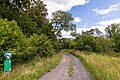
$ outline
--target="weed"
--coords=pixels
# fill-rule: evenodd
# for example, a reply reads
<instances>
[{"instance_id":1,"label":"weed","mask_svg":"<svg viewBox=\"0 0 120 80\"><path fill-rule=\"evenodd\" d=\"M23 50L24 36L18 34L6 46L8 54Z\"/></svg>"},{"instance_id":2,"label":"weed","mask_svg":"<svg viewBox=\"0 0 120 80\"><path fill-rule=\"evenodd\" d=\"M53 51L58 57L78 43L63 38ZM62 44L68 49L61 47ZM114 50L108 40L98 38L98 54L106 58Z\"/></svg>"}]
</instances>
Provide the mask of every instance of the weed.
<instances>
[{"instance_id":1,"label":"weed","mask_svg":"<svg viewBox=\"0 0 120 80\"><path fill-rule=\"evenodd\" d=\"M35 80L43 75L47 72L49 72L49 71L57 66L62 58L62 54L55 54L52 56L47 58L43 58L37 57L30 62L19 65L16 65L12 71L10 75L11 75L9 78L9 80ZM7 80L4 76L3 80Z\"/></svg>"},{"instance_id":2,"label":"weed","mask_svg":"<svg viewBox=\"0 0 120 80\"><path fill-rule=\"evenodd\" d=\"M74 69L74 65L75 64L71 63L68 71L69 77L73 77Z\"/></svg>"}]
</instances>

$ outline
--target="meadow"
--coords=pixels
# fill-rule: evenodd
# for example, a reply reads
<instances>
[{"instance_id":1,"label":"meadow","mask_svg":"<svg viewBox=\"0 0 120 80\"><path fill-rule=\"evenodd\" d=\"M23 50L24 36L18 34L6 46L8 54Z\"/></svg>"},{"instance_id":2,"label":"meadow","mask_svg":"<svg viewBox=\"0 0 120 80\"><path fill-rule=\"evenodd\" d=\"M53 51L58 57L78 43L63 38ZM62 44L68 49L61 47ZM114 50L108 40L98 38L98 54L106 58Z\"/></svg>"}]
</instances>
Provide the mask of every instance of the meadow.
<instances>
[{"instance_id":1,"label":"meadow","mask_svg":"<svg viewBox=\"0 0 120 80\"><path fill-rule=\"evenodd\" d=\"M94 53L86 54L83 52L77 51L72 54L79 58L84 66L90 73L93 78L93 80L120 80L120 57L115 57L106 55L98 54Z\"/></svg>"},{"instance_id":2,"label":"meadow","mask_svg":"<svg viewBox=\"0 0 120 80\"><path fill-rule=\"evenodd\" d=\"M27 63L21 64L20 66L20 64L13 67L13 69L9 76L6 78L4 73L1 73L0 76L0 80L35 80L51 70L56 67L59 63L62 57L62 54L58 53L60 54L53 54L53 56L47 58L43 58L36 56L38 57L36 57L31 61Z\"/></svg>"}]
</instances>

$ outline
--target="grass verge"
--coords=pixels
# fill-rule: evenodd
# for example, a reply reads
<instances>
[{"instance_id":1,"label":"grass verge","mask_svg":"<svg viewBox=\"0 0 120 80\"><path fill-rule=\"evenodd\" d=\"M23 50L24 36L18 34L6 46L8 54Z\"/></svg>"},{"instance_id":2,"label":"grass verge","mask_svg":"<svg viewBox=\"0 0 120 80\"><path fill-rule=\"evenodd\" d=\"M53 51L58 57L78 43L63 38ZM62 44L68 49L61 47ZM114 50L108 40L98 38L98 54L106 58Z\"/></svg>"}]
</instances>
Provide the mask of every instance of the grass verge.
<instances>
[{"instance_id":1,"label":"grass verge","mask_svg":"<svg viewBox=\"0 0 120 80\"><path fill-rule=\"evenodd\" d=\"M89 54L85 54L82 52L76 51L78 52L75 52L72 54L79 58L81 62L82 62L84 66L90 73L93 78L93 80L120 80L120 58L116 57L109 56L97 54L93 53L88 55Z\"/></svg>"},{"instance_id":2,"label":"grass verge","mask_svg":"<svg viewBox=\"0 0 120 80\"><path fill-rule=\"evenodd\" d=\"M68 71L69 77L72 77L74 72L74 65L75 64L71 63Z\"/></svg>"},{"instance_id":3,"label":"grass verge","mask_svg":"<svg viewBox=\"0 0 120 80\"><path fill-rule=\"evenodd\" d=\"M55 54L52 56L48 58L43 58L37 57L30 62L22 64L23 65L16 65L10 74L10 77L9 78L5 78L4 74L3 72L3 76L1 76L0 80L2 79L3 80L35 80L42 76L43 75L47 72L48 72L52 69L56 67L58 65L62 58L62 54L58 53L60 54Z\"/></svg>"}]
</instances>

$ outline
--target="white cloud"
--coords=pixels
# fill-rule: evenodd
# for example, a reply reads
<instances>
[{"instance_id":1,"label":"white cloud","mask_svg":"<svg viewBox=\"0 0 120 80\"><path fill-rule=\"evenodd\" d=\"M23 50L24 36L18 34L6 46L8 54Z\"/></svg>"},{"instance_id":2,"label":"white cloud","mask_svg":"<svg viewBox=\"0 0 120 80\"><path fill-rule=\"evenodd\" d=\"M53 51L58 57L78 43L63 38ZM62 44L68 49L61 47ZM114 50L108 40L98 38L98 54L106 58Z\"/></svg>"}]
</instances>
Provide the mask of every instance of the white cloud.
<instances>
[{"instance_id":1,"label":"white cloud","mask_svg":"<svg viewBox=\"0 0 120 80\"><path fill-rule=\"evenodd\" d=\"M81 18L79 17L75 17L74 20L74 22L79 23L77 22L81 22Z\"/></svg>"},{"instance_id":2,"label":"white cloud","mask_svg":"<svg viewBox=\"0 0 120 80\"><path fill-rule=\"evenodd\" d=\"M104 31L107 26L114 23L120 23L120 18L116 18L118 19L107 20L101 21L97 23L96 24L95 26L87 27L77 28L77 33L81 34L83 30L84 31L90 31L88 30L98 28L104 35L105 33L105 31ZM62 31L62 36L68 38L72 38L72 36L70 36L70 31L68 32Z\"/></svg>"},{"instance_id":3,"label":"white cloud","mask_svg":"<svg viewBox=\"0 0 120 80\"><path fill-rule=\"evenodd\" d=\"M49 17L51 16L52 12L55 12L57 10L61 10L66 11L70 10L73 6L79 5L83 5L89 2L89 0L41 0L45 3L43 4L47 4L46 8L48 9Z\"/></svg>"},{"instance_id":4,"label":"white cloud","mask_svg":"<svg viewBox=\"0 0 120 80\"><path fill-rule=\"evenodd\" d=\"M105 33L105 31L104 31L107 26L114 23L120 23L120 18L116 18L118 19L107 20L101 21L96 24L99 26L91 26L90 29L94 29L97 28L102 32L103 32L104 35Z\"/></svg>"},{"instance_id":5,"label":"white cloud","mask_svg":"<svg viewBox=\"0 0 120 80\"><path fill-rule=\"evenodd\" d=\"M96 23L102 26L106 26L111 24L114 23L120 23L120 18L116 18L118 19L108 20L106 20Z\"/></svg>"},{"instance_id":6,"label":"white cloud","mask_svg":"<svg viewBox=\"0 0 120 80\"><path fill-rule=\"evenodd\" d=\"M83 32L81 31L86 31L90 29L91 28L77 28L77 33L81 34Z\"/></svg>"},{"instance_id":7,"label":"white cloud","mask_svg":"<svg viewBox=\"0 0 120 80\"><path fill-rule=\"evenodd\" d=\"M77 33L80 33L81 35L82 31L88 31L88 30L97 28L102 32L103 32L104 35L105 31L104 31L107 26L114 23L120 23L120 18L116 18L118 19L107 20L101 21L97 23L97 25L85 28L84 27L82 28L77 28Z\"/></svg>"},{"instance_id":8,"label":"white cloud","mask_svg":"<svg viewBox=\"0 0 120 80\"><path fill-rule=\"evenodd\" d=\"M120 3L115 4L108 7L110 8L104 9L99 9L97 8L92 10L94 11L98 14L107 14L115 11L119 11L120 9Z\"/></svg>"},{"instance_id":9,"label":"white cloud","mask_svg":"<svg viewBox=\"0 0 120 80\"><path fill-rule=\"evenodd\" d=\"M65 38L71 38L73 37L69 34L72 32L68 31L69 32L65 31L62 30L61 33L62 33L62 37Z\"/></svg>"},{"instance_id":10,"label":"white cloud","mask_svg":"<svg viewBox=\"0 0 120 80\"><path fill-rule=\"evenodd\" d=\"M90 31L88 30L98 28L101 32L105 33L104 28L105 30L106 26L90 26L92 27L84 28L77 28L76 32L77 30L77 33L81 34L83 30L85 32L86 31ZM70 34L70 30L69 32L63 31L62 32L62 37L67 38L73 38Z\"/></svg>"},{"instance_id":11,"label":"white cloud","mask_svg":"<svg viewBox=\"0 0 120 80\"><path fill-rule=\"evenodd\" d=\"M106 26L90 26L92 27L84 28L77 28L77 33L81 34L83 30L85 32L86 31L90 31L88 30L97 28L102 32L104 33L104 28L105 30Z\"/></svg>"}]
</instances>

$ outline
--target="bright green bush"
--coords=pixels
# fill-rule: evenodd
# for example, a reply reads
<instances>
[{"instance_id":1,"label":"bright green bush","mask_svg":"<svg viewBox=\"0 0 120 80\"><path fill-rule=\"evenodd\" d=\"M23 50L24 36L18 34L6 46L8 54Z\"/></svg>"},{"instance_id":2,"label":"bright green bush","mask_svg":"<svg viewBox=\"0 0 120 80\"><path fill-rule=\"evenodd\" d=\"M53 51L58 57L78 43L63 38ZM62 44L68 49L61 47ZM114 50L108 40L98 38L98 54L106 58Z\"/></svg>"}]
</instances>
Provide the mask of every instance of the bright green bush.
<instances>
[{"instance_id":1,"label":"bright green bush","mask_svg":"<svg viewBox=\"0 0 120 80\"><path fill-rule=\"evenodd\" d=\"M77 49L77 45L78 43L74 41L71 41L69 45L69 48L72 49Z\"/></svg>"},{"instance_id":2,"label":"bright green bush","mask_svg":"<svg viewBox=\"0 0 120 80\"><path fill-rule=\"evenodd\" d=\"M53 39L52 42L52 43L54 47L55 51L60 51L62 48L62 44L64 43L62 43L58 40L57 39Z\"/></svg>"},{"instance_id":3,"label":"bright green bush","mask_svg":"<svg viewBox=\"0 0 120 80\"><path fill-rule=\"evenodd\" d=\"M106 38L102 36L96 37L89 35L83 35L73 41L70 42L69 47L73 49L81 50L82 51L96 52L103 53L101 52L110 53L114 52L115 42L114 44L114 39L110 38Z\"/></svg>"},{"instance_id":4,"label":"bright green bush","mask_svg":"<svg viewBox=\"0 0 120 80\"><path fill-rule=\"evenodd\" d=\"M113 47L115 46L114 41L113 43L113 39L110 38L98 37L96 39L96 49L95 47L96 51L97 52L101 52L110 53L114 51Z\"/></svg>"},{"instance_id":5,"label":"bright green bush","mask_svg":"<svg viewBox=\"0 0 120 80\"><path fill-rule=\"evenodd\" d=\"M9 21L0 19L0 63L4 63L2 62L4 58L3 53L3 51L14 51L16 54L18 50L22 45L23 43L25 38L20 28L18 27L16 22L14 21Z\"/></svg>"},{"instance_id":6,"label":"bright green bush","mask_svg":"<svg viewBox=\"0 0 120 80\"><path fill-rule=\"evenodd\" d=\"M47 35L43 34L41 35L33 34L33 36L29 36L31 37L27 39L27 44L29 45L28 50L31 50L29 51L40 55L41 56L50 56L53 52L54 54L54 46L52 45L52 41L49 39Z\"/></svg>"},{"instance_id":7,"label":"bright green bush","mask_svg":"<svg viewBox=\"0 0 120 80\"><path fill-rule=\"evenodd\" d=\"M76 40L77 44L77 49L83 51L94 51L95 49L95 43L96 45L95 38L93 36L87 35L83 35L78 39Z\"/></svg>"}]
</instances>

